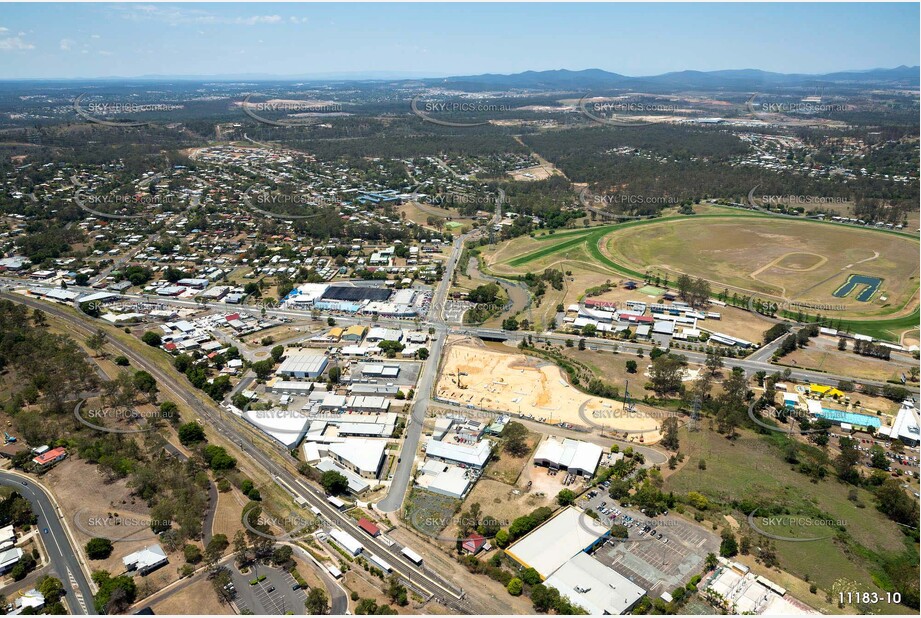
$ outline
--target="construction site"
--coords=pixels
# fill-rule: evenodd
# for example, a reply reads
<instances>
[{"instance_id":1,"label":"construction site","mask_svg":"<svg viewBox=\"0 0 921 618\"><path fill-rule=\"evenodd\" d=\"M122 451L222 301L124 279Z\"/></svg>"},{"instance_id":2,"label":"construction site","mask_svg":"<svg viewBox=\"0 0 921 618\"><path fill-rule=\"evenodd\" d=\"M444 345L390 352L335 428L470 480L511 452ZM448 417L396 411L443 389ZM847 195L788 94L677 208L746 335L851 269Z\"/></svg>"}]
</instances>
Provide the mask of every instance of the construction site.
<instances>
[{"instance_id":1,"label":"construction site","mask_svg":"<svg viewBox=\"0 0 921 618\"><path fill-rule=\"evenodd\" d=\"M636 442L653 443L661 439L657 411L633 404L626 406L620 401L595 397L582 392L571 385L559 367L551 363L522 354L501 352L486 347L478 340L467 338L451 338L446 347L440 375L436 388L436 395L439 400L470 408L506 413L544 423L606 432Z\"/></svg>"}]
</instances>

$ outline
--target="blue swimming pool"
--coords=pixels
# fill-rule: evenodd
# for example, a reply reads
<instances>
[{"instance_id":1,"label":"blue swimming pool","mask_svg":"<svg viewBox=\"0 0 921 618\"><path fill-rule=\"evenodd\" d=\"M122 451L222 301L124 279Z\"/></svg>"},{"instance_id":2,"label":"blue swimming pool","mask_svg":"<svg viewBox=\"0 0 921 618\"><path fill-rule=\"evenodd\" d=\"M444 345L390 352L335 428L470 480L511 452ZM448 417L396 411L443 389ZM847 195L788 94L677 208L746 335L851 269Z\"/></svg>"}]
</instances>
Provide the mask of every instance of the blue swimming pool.
<instances>
[{"instance_id":1,"label":"blue swimming pool","mask_svg":"<svg viewBox=\"0 0 921 618\"><path fill-rule=\"evenodd\" d=\"M819 416L833 422L840 423L846 423L859 426L879 428L881 424L879 417L825 408L823 407Z\"/></svg>"}]
</instances>

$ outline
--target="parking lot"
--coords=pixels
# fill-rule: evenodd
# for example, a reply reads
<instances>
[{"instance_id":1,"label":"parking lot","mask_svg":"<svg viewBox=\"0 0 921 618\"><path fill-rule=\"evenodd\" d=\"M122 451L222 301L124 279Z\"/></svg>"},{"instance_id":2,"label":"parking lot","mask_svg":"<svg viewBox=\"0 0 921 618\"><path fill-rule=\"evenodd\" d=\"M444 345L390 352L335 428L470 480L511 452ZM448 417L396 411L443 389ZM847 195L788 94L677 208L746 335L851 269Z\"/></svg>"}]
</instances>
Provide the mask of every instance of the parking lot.
<instances>
[{"instance_id":1,"label":"parking lot","mask_svg":"<svg viewBox=\"0 0 921 618\"><path fill-rule=\"evenodd\" d=\"M921 468L919 468L919 459L921 459L921 450L917 447L902 446L899 450L893 449L893 443L885 440L870 438L842 431L839 427L834 427L830 430L831 444L837 446L842 437L849 437L857 442L856 447L861 455L860 463L871 473L875 470L872 464L872 447L879 446L883 448L888 462L888 472L902 481L902 486L914 495L915 499L921 499L921 487L918 482L921 478Z\"/></svg>"},{"instance_id":2,"label":"parking lot","mask_svg":"<svg viewBox=\"0 0 921 618\"><path fill-rule=\"evenodd\" d=\"M579 505L584 509L590 508L598 514L606 525L620 524L626 526L628 534L626 539L610 539L595 552L595 557L646 590L653 599L684 584L694 575L702 571L708 553L718 554L720 539L715 533L673 514L647 517L637 510L623 508L602 489L595 497L580 500Z\"/></svg>"},{"instance_id":3,"label":"parking lot","mask_svg":"<svg viewBox=\"0 0 921 618\"><path fill-rule=\"evenodd\" d=\"M233 583L236 589L235 602L243 614L247 610L257 615L283 615L287 613L305 614L306 590L291 590L297 584L292 575L282 570L263 565L257 565L244 575L235 568L231 569ZM265 579L252 586L249 582L264 574Z\"/></svg>"},{"instance_id":4,"label":"parking lot","mask_svg":"<svg viewBox=\"0 0 921 618\"><path fill-rule=\"evenodd\" d=\"M474 306L473 303L466 301L457 301L449 300L445 302L444 314L444 318L447 323L452 324L461 324L463 315L466 310Z\"/></svg>"}]
</instances>

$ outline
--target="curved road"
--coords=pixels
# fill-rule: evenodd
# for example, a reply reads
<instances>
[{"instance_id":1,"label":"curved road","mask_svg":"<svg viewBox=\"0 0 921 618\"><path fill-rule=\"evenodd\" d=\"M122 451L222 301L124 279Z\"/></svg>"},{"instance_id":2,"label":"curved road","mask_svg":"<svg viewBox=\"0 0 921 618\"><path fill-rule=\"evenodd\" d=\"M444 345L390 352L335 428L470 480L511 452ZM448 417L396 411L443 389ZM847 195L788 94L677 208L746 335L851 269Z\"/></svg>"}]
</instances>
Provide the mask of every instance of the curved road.
<instances>
[{"instance_id":1,"label":"curved road","mask_svg":"<svg viewBox=\"0 0 921 618\"><path fill-rule=\"evenodd\" d=\"M287 488L289 492L319 509L324 519L334 522L357 538L362 538L365 546L389 562L397 573L416 590L421 590L459 613L481 613L467 602L462 588L430 569L420 568L406 559L397 548L386 545L375 538L367 537L351 518L343 516L327 502L322 491L305 483L290 463L290 455L280 444L272 443L243 421L219 408L209 400L199 397L191 386L180 381L178 374L165 370L116 338L110 338L108 345L130 359L133 365L147 371L155 378L163 393L169 393L179 401L183 402L215 431L230 441L250 459ZM95 330L92 321L74 313L72 308L67 309L30 298L11 294L0 294L0 297L43 310L68 323L74 333L90 334Z\"/></svg>"},{"instance_id":2,"label":"curved road","mask_svg":"<svg viewBox=\"0 0 921 618\"><path fill-rule=\"evenodd\" d=\"M349 598L345 590L336 579L331 576L326 569L319 565L310 553L296 544L284 543L289 546L306 561L314 565L315 569L327 590L330 602L330 609L329 613L332 615L345 615L348 611L349 607Z\"/></svg>"},{"instance_id":3,"label":"curved road","mask_svg":"<svg viewBox=\"0 0 921 618\"><path fill-rule=\"evenodd\" d=\"M67 603L73 613L83 615L95 614L93 591L83 571L76 552L66 531L53 501L43 488L27 477L7 471L0 471L0 485L11 487L31 503L33 511L38 517L37 527L41 534L43 543L54 571L63 584Z\"/></svg>"}]
</instances>

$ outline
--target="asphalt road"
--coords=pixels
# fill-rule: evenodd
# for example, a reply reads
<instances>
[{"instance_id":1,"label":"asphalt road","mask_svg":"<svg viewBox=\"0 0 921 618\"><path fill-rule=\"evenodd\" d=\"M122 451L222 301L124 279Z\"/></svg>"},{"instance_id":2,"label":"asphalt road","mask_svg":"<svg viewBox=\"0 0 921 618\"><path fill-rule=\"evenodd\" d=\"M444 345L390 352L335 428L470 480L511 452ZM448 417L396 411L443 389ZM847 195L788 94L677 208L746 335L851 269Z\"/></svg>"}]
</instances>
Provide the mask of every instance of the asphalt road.
<instances>
[{"instance_id":1,"label":"asphalt road","mask_svg":"<svg viewBox=\"0 0 921 618\"><path fill-rule=\"evenodd\" d=\"M416 398L412 406L410 418L398 463L387 495L375 505L383 512L392 512L399 510L410 482L415 458L428 408L431 404L431 400L442 351L449 329L444 319L444 309L448 291L452 277L468 234L456 239L442 278L433 296L430 311L430 324L435 330L429 352L429 360L425 363L416 387Z\"/></svg>"},{"instance_id":2,"label":"asphalt road","mask_svg":"<svg viewBox=\"0 0 921 618\"><path fill-rule=\"evenodd\" d=\"M171 372L167 372L115 338L110 338L108 345L131 360L133 366L146 370L155 378L163 393L168 393L178 401L182 401L213 429L241 448L247 457L287 487L290 492L318 508L325 519L332 521L357 538L364 536L363 545L386 560L415 589L436 597L441 602L461 613L478 613L465 602L463 590L430 569L422 569L407 560L398 550L364 534L353 519L343 516L326 501L326 496L318 489L305 483L290 463L290 455L281 445L271 441L236 416L221 409L205 398L199 399L195 390ZM68 323L75 335L79 333L86 337L96 329L89 318L84 319L64 308L18 295L0 294L4 298L40 309Z\"/></svg>"},{"instance_id":3,"label":"asphalt road","mask_svg":"<svg viewBox=\"0 0 921 618\"><path fill-rule=\"evenodd\" d=\"M349 598L346 591L339 583L336 579L331 576L325 568L316 566L315 561L311 555L304 549L298 545L288 544L307 562L314 565L315 569L326 588L330 601L330 615L345 615L348 609Z\"/></svg>"},{"instance_id":4,"label":"asphalt road","mask_svg":"<svg viewBox=\"0 0 921 618\"><path fill-rule=\"evenodd\" d=\"M67 603L73 613L83 615L95 614L92 589L80 565L76 552L67 535L63 524L49 495L32 481L6 471L0 471L0 485L13 488L31 503L33 511L38 517L37 527L42 534L42 539L54 571L63 584L66 594ZM76 584L79 597L74 589ZM48 533L43 533L46 528Z\"/></svg>"},{"instance_id":5,"label":"asphalt road","mask_svg":"<svg viewBox=\"0 0 921 618\"><path fill-rule=\"evenodd\" d=\"M437 318L430 320L428 324L440 332L473 336L490 339L500 339L517 342L528 336L558 344L565 344L566 339L576 342L583 337L553 332L537 333L530 331L506 331L499 328L488 328L472 326L447 326L440 315L444 304L444 299L437 303L437 294L431 305L432 311L437 311ZM835 386L841 381L851 381L880 388L888 385L884 382L790 367L792 378L800 381ZM760 358L766 354L761 348L745 358L723 358L725 368L741 367L750 376L759 371L764 371L768 374L782 372L788 368L772 364ZM587 346L610 352L616 344L621 354L634 354L641 349L646 355L653 347L652 343L629 342L597 338L587 338ZM155 302L172 305L222 310L247 311L259 316L261 308L215 303L204 304L181 300L157 298ZM380 318L376 325L400 328L417 328L415 320ZM302 311L267 309L266 314L305 319L311 314ZM706 361L706 354L688 350L675 350L691 362L701 364ZM48 287L20 280L0 277L5 284L17 287L47 288ZM343 326L368 321L360 317L335 315L336 321ZM123 295L125 300L145 300L148 296L136 294ZM909 385L903 386L915 395L921 394L921 388ZM99 291L71 285L70 289L90 293ZM19 295L8 295L9 299L20 301L23 297ZM769 347L771 351L781 342L775 341ZM42 303L41 308L45 309L51 303ZM456 266L456 257L452 262Z\"/></svg>"},{"instance_id":6,"label":"asphalt road","mask_svg":"<svg viewBox=\"0 0 921 618\"><path fill-rule=\"evenodd\" d=\"M428 409L431 404L432 391L437 374L438 360L441 356L446 334L436 332L431 341L430 361L426 363L418 381L416 392L416 399L412 407L410 419L401 451L401 457L397 464L388 493L376 506L383 512L393 512L400 509L411 478L415 455L417 451Z\"/></svg>"}]
</instances>

